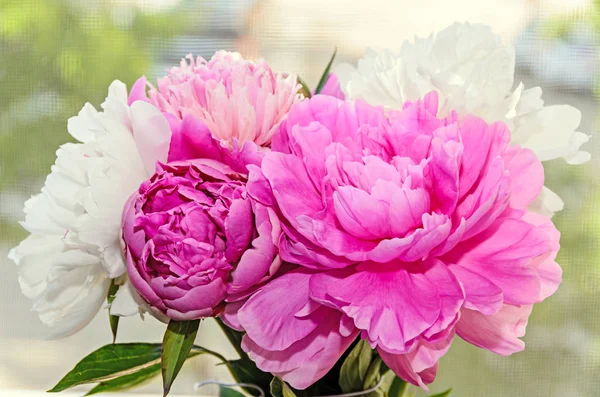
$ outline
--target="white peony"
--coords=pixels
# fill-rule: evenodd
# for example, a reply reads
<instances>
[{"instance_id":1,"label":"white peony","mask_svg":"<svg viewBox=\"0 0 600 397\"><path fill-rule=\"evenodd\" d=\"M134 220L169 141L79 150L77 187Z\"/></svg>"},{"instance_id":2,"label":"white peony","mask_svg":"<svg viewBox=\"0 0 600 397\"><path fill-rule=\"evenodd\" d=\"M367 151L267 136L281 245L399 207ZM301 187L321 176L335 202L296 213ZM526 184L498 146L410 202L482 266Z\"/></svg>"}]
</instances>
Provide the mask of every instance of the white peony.
<instances>
[{"instance_id":1,"label":"white peony","mask_svg":"<svg viewBox=\"0 0 600 397\"><path fill-rule=\"evenodd\" d=\"M33 307L44 324L52 327L51 337L63 337L73 334L85 326L103 306L111 279L126 280L126 269L121 246L121 214L126 200L139 186L141 182L153 174L156 160L166 161L170 136L169 125L158 109L145 102L136 102L128 106L127 90L123 83L116 81L110 85L108 96L102 106L103 111L99 112L90 104L86 104L80 112L68 121L68 132L81 143L66 143L58 149L56 161L41 191L25 203L26 220L21 224L31 234L8 254L18 266L19 280L23 293L33 301ZM113 304L113 314L126 315L135 314L139 310L128 287L121 287Z\"/></svg>"},{"instance_id":2,"label":"white peony","mask_svg":"<svg viewBox=\"0 0 600 397\"><path fill-rule=\"evenodd\" d=\"M514 48L501 44L500 38L494 34L488 26L456 23L428 38L416 38L414 42L405 41L398 52L387 50L379 52L371 50L358 62L357 68L346 64L340 65L336 71L344 91L349 99L363 99L372 105L381 105L391 108L401 108L404 102L417 100L432 90L438 91L440 102L440 111L443 115L454 109L460 114L475 114L489 121L505 121L512 131L512 143L531 149L542 161L563 158L570 164L579 164L590 160L590 154L579 150L580 146L589 140L588 136L576 130L581 122L581 113L569 105L544 106L539 87L525 89L521 83L513 90L515 66ZM563 204L559 197L545 188L532 209L548 215L562 209Z\"/></svg>"}]
</instances>

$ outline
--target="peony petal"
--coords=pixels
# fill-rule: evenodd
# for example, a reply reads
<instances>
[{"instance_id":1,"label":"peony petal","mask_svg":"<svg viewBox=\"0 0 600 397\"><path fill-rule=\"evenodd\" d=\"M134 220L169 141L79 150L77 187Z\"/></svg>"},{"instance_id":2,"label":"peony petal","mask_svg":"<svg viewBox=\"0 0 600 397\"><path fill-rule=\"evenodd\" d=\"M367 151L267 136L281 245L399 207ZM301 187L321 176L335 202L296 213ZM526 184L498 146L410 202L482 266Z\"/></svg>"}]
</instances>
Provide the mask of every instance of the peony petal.
<instances>
[{"instance_id":1,"label":"peony petal","mask_svg":"<svg viewBox=\"0 0 600 397\"><path fill-rule=\"evenodd\" d=\"M472 310L476 310L486 315L490 315L496 313L501 309L503 302L503 294L502 289L486 278L462 266L457 265L448 267L460 282L465 291L465 298L464 307Z\"/></svg>"},{"instance_id":2,"label":"peony petal","mask_svg":"<svg viewBox=\"0 0 600 397\"><path fill-rule=\"evenodd\" d=\"M396 375L412 384L422 387L425 391L429 391L426 385L434 381L437 371L437 365L438 361L450 348L454 335L454 331L450 331L442 338L435 342L428 342L424 340L417 342L410 352L406 354L391 354L379 347L378 352L386 364Z\"/></svg>"},{"instance_id":3,"label":"peony petal","mask_svg":"<svg viewBox=\"0 0 600 397\"><path fill-rule=\"evenodd\" d=\"M473 310L463 309L461 314L461 318L457 324L456 329L459 336L468 342L477 346L501 355L508 355L524 350L525 344L519 338L525 335L525 330L532 307L531 305L520 306L504 305L500 311L493 315L488 316Z\"/></svg>"},{"instance_id":4,"label":"peony petal","mask_svg":"<svg viewBox=\"0 0 600 397\"><path fill-rule=\"evenodd\" d=\"M539 256L546 254L552 250L553 242L543 230L522 220L513 218L499 218L490 228L471 239L458 245L444 260L448 263L456 263L492 282L502 290L505 302L513 304L528 304L540 301L541 282L539 274L532 265L532 261Z\"/></svg>"},{"instance_id":5,"label":"peony petal","mask_svg":"<svg viewBox=\"0 0 600 397\"><path fill-rule=\"evenodd\" d=\"M273 351L281 351L286 349L296 342L303 339L318 327L317 319L313 316L306 318L299 318L295 316L307 303L308 297L310 274L300 271L285 274L270 282L252 295L238 313L238 318L240 323L250 339L255 343L264 348Z\"/></svg>"},{"instance_id":6,"label":"peony petal","mask_svg":"<svg viewBox=\"0 0 600 397\"><path fill-rule=\"evenodd\" d=\"M533 152L526 149L521 149L517 146L514 146L503 154L504 165L511 175L511 194L510 205L512 208L523 209L527 208L541 192L544 182L544 170L542 165Z\"/></svg>"},{"instance_id":7,"label":"peony petal","mask_svg":"<svg viewBox=\"0 0 600 397\"><path fill-rule=\"evenodd\" d=\"M143 76L136 80L136 81L133 85L130 92L128 99L128 105L130 106L136 101L148 101L146 93L147 80L145 76Z\"/></svg>"},{"instance_id":8,"label":"peony petal","mask_svg":"<svg viewBox=\"0 0 600 397\"><path fill-rule=\"evenodd\" d=\"M166 163L168 158L171 135L170 127L167 121L160 111L149 103L141 101L135 101L131 107L131 120L133 128L136 145L147 173L150 175L154 174L157 162Z\"/></svg>"},{"instance_id":9,"label":"peony petal","mask_svg":"<svg viewBox=\"0 0 600 397\"><path fill-rule=\"evenodd\" d=\"M262 162L261 171L270 184L274 196L282 213L292 225L301 230L297 218L302 215L307 215L314 214L322 210L323 206L318 192L315 188L310 179L307 171L301 160L296 157L273 152L266 155Z\"/></svg>"},{"instance_id":10,"label":"peony petal","mask_svg":"<svg viewBox=\"0 0 600 397\"><path fill-rule=\"evenodd\" d=\"M141 299L129 281L120 286L110 307L110 311L111 315L126 317L132 316L141 312L141 309L139 303Z\"/></svg>"},{"instance_id":11,"label":"peony petal","mask_svg":"<svg viewBox=\"0 0 600 397\"><path fill-rule=\"evenodd\" d=\"M347 276L343 273L319 274L314 275L311 280L311 291L329 303L338 307L353 319L356 327L366 331L372 346L378 346L388 351L405 352L410 348L412 340L433 326L442 315L447 323L454 319L462 301L462 289L454 277L441 263L429 264L422 263L422 273L412 273L401 268L399 263L383 265L372 263L363 263L356 268L355 272ZM445 288L454 289L453 293L449 294L436 287L441 275L446 284ZM454 313L448 313L445 306L449 306Z\"/></svg>"}]
</instances>

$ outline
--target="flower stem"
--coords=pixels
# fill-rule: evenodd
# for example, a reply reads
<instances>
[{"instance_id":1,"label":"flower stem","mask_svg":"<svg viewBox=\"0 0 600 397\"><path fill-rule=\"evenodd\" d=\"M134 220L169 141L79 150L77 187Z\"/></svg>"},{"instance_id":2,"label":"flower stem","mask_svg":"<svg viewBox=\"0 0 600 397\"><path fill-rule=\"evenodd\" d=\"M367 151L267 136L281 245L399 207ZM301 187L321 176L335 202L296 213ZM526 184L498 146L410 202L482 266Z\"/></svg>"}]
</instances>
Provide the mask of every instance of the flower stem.
<instances>
[{"instance_id":1,"label":"flower stem","mask_svg":"<svg viewBox=\"0 0 600 397\"><path fill-rule=\"evenodd\" d=\"M246 357L247 355L241 347L241 333L238 332L230 328L225 324L223 322L220 318L214 318L219 326L231 344L242 359Z\"/></svg>"}]
</instances>

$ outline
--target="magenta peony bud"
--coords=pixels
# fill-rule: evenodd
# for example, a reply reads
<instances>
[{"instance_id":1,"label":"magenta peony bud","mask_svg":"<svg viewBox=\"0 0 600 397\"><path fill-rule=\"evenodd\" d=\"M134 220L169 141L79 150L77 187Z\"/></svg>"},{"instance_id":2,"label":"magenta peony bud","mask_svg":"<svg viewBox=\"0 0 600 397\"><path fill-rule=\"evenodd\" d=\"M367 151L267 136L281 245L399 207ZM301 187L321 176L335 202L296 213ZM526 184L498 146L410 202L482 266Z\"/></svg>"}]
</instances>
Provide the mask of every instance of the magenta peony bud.
<instances>
[{"instance_id":1,"label":"magenta peony bud","mask_svg":"<svg viewBox=\"0 0 600 397\"><path fill-rule=\"evenodd\" d=\"M126 250L128 272L132 284L157 316L165 315L174 320L190 320L214 315L228 295L242 293L272 275L280 265L275 244L278 238L279 225L271 225L269 210L251 201L247 196L244 177L222 163L210 159L158 164L156 174L144 183L126 204L123 217L123 234Z\"/></svg>"}]
</instances>

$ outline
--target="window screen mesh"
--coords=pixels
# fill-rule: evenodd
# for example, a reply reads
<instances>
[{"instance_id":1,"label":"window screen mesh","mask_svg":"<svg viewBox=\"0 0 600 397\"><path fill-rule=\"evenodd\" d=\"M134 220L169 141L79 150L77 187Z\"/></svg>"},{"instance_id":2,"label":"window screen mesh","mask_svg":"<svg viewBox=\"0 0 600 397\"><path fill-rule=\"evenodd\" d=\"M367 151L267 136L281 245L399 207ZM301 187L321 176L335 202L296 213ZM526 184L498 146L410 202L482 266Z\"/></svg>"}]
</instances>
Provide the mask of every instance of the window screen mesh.
<instances>
[{"instance_id":1,"label":"window screen mesh","mask_svg":"<svg viewBox=\"0 0 600 397\"><path fill-rule=\"evenodd\" d=\"M53 161L59 145L69 140L65 123L87 101L99 106L113 78L130 84L143 73L154 80L188 53L208 57L218 49L238 50L248 57L265 57L277 70L297 72L313 85L336 47L339 61L354 62L368 46L398 48L403 40L437 31L456 20L489 23L506 42L514 43L517 50L517 82L544 87L544 99L548 104L569 103L583 111L582 132L594 133L596 122L596 77L599 73L597 40L600 33L600 15L594 11L593 2L584 0L418 0L370 0L364 3L351 0L237 0L231 1L153 0L107 0L91 2L74 0L0 0L0 329L0 388L48 389L84 355L111 340L105 311L88 328L65 340L43 341L46 331L19 290L16 268L5 256L10 248L26 235L16 221L23 219L22 204L31 194L38 192ZM457 397L542 396L600 396L600 234L599 141L594 138L586 147L594 156L592 161L582 166L568 166L561 160L546 164L548 186L563 198L567 208L554 218L563 238L559 260L564 270L564 283L556 295L536 307L529 323L525 351L505 359L457 340L440 364L438 379L433 385L434 392L453 385ZM193 394L193 382L208 379L228 380L224 368L214 368L214 359L200 358L187 365L174 387L174 393ZM160 341L164 326L153 319L130 318L122 320L119 341ZM234 354L211 321L202 323L198 342L230 355ZM159 392L158 380L139 390ZM208 395L216 390L206 389L201 392Z\"/></svg>"}]
</instances>

